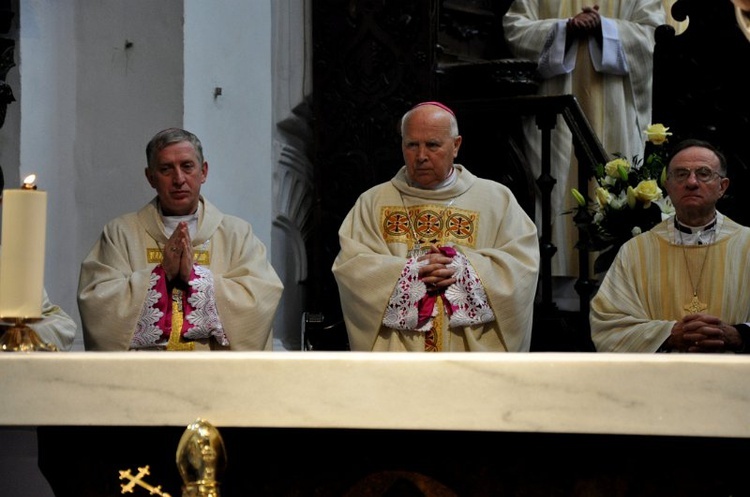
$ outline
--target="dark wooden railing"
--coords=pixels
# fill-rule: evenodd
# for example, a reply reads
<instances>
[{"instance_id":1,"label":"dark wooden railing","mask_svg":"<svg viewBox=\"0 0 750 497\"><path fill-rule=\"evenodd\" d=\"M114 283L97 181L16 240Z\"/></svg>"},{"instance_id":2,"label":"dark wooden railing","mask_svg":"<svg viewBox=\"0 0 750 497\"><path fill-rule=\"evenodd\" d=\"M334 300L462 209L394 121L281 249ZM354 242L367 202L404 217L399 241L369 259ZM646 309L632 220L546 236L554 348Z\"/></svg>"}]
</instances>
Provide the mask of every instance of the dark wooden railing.
<instances>
[{"instance_id":1,"label":"dark wooden railing","mask_svg":"<svg viewBox=\"0 0 750 497\"><path fill-rule=\"evenodd\" d=\"M588 184L596 165L606 163L609 158L574 95L544 96L533 95L491 99L451 101L451 105L460 109L464 119L468 116L477 119L479 115L494 116L490 123L500 118L510 120L523 116L534 116L542 135L541 166L541 176L534 178L541 195L541 219L540 246L541 256L540 279L540 297L537 307L537 317L549 318L557 314L558 307L553 298L551 262L558 248L552 243L551 193L557 182L551 171L551 140L557 124L557 119L560 115L572 133L574 152L578 161L578 190L585 195L589 191ZM582 345L574 348L584 348L590 340L588 322L589 302L598 285L590 273L589 252L584 248L586 232L579 230L580 241L584 242L579 249L579 274L575 286L580 302L576 334ZM570 221L584 221L578 217Z\"/></svg>"}]
</instances>

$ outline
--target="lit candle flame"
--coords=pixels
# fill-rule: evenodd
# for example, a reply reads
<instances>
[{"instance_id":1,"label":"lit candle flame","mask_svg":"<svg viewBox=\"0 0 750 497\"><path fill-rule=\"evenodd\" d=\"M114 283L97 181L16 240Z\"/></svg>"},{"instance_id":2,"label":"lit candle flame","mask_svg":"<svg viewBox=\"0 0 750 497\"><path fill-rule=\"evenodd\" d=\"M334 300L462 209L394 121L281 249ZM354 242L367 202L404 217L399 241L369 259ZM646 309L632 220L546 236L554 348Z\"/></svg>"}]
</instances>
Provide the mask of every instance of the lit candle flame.
<instances>
[{"instance_id":1,"label":"lit candle flame","mask_svg":"<svg viewBox=\"0 0 750 497\"><path fill-rule=\"evenodd\" d=\"M34 183L36 179L36 175L34 174L30 174L24 179L22 188L25 189L34 189L38 188L34 184Z\"/></svg>"}]
</instances>

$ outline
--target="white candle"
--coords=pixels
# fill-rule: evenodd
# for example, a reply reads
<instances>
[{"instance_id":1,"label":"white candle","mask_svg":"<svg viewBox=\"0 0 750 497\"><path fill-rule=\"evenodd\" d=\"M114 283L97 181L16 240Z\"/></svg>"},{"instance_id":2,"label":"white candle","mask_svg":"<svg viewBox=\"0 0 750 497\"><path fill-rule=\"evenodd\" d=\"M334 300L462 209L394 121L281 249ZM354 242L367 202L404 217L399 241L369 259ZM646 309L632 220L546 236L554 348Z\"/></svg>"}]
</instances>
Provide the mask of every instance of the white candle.
<instances>
[{"instance_id":1,"label":"white candle","mask_svg":"<svg viewBox=\"0 0 750 497\"><path fill-rule=\"evenodd\" d=\"M20 189L5 189L2 199L2 237L0 245L0 318L41 318L43 291L45 249L47 193L29 188L36 177L30 176L25 181L25 187Z\"/></svg>"}]
</instances>

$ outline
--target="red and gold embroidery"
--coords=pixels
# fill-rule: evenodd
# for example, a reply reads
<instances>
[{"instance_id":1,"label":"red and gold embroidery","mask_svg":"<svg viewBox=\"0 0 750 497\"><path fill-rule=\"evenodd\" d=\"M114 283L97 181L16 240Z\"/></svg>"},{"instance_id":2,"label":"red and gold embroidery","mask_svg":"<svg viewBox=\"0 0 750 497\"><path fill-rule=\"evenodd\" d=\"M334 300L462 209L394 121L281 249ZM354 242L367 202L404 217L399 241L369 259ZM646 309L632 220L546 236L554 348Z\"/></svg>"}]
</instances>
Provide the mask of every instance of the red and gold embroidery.
<instances>
[{"instance_id":1,"label":"red and gold embroidery","mask_svg":"<svg viewBox=\"0 0 750 497\"><path fill-rule=\"evenodd\" d=\"M442 245L453 243L473 248L476 244L476 231L479 219L479 212L455 208L446 208L442 206L433 204L412 205L406 211L403 206L390 206L381 208L381 216L382 236L387 243L406 243L411 248L413 244L419 246L432 243Z\"/></svg>"},{"instance_id":2,"label":"red and gold embroidery","mask_svg":"<svg viewBox=\"0 0 750 497\"><path fill-rule=\"evenodd\" d=\"M207 250L200 250L196 249L193 251L194 263L196 264L205 266L210 265L210 252ZM163 257L163 252L161 248L147 248L146 251L148 263L161 264Z\"/></svg>"}]
</instances>

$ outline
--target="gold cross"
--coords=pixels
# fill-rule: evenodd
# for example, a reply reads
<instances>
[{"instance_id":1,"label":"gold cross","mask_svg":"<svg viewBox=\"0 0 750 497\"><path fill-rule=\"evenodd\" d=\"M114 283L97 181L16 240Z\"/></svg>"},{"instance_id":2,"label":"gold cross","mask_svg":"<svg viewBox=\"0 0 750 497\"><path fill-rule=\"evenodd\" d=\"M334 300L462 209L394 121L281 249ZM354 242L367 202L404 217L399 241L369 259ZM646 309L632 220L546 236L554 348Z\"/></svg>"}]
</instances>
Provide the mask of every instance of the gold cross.
<instances>
[{"instance_id":1,"label":"gold cross","mask_svg":"<svg viewBox=\"0 0 750 497\"><path fill-rule=\"evenodd\" d=\"M694 294L692 300L687 304L684 307L685 310L691 313L697 313L703 311L707 309L707 304L703 303L698 299L697 295Z\"/></svg>"},{"instance_id":2,"label":"gold cross","mask_svg":"<svg viewBox=\"0 0 750 497\"><path fill-rule=\"evenodd\" d=\"M129 470L124 471L122 470L119 471L119 480L126 479L130 481L125 484L121 484L121 493L133 493L134 486L138 485L150 491L150 495L158 495L164 497L171 497L170 494L161 491L161 486L154 487L141 480L145 475L149 475L149 466L147 466L138 468L139 471L137 475L133 476Z\"/></svg>"}]
</instances>

